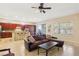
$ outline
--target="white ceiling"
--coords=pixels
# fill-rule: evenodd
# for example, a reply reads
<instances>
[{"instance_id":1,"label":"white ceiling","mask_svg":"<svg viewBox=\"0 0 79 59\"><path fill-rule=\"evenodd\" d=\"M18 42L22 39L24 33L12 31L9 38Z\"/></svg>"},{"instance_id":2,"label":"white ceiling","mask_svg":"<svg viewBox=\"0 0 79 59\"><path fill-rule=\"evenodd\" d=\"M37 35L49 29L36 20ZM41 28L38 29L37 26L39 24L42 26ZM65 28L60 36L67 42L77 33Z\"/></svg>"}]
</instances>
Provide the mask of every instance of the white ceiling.
<instances>
[{"instance_id":1,"label":"white ceiling","mask_svg":"<svg viewBox=\"0 0 79 59\"><path fill-rule=\"evenodd\" d=\"M79 12L79 4L77 3L48 3L50 4L47 3L46 2L44 6L49 6L53 8L50 10L45 10L48 12L44 13L46 14L40 13L38 9L34 9L30 7L38 7L39 5L39 3L0 3L0 18L5 18L7 20L2 20L0 19L0 23L1 21L4 22L25 22L23 23L32 22L38 22L52 18L55 18L63 16L68 15Z\"/></svg>"}]
</instances>

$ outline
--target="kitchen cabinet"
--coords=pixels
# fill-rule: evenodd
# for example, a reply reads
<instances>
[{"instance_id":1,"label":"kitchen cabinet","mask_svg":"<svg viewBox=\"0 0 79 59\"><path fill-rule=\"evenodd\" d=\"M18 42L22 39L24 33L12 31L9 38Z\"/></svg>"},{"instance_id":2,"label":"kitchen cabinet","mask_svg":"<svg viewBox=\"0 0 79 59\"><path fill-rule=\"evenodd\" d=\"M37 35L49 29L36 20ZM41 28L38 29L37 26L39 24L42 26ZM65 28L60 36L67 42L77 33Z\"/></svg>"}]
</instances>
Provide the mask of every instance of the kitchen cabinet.
<instances>
[{"instance_id":1,"label":"kitchen cabinet","mask_svg":"<svg viewBox=\"0 0 79 59\"><path fill-rule=\"evenodd\" d=\"M0 32L0 38L7 38L12 37L12 32Z\"/></svg>"}]
</instances>

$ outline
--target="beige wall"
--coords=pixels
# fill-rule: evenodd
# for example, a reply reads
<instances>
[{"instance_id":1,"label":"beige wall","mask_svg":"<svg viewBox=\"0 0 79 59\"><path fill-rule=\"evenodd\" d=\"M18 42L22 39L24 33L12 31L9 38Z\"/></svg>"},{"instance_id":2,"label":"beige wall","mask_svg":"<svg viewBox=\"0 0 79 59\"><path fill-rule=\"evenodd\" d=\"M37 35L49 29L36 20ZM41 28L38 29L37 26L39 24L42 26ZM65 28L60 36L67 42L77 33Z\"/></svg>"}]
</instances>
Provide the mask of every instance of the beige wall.
<instances>
[{"instance_id":1,"label":"beige wall","mask_svg":"<svg viewBox=\"0 0 79 59\"><path fill-rule=\"evenodd\" d=\"M44 23L42 24L46 24L46 33L51 35L54 36L55 36L62 40L66 41L79 43L79 13L71 15L70 15L58 18L54 19L52 19L41 22L40 23L40 24ZM73 24L72 35L67 35L55 34L53 33L53 29L51 27L51 31L49 33L48 31L48 26L54 24L59 23L63 23L64 22L71 22Z\"/></svg>"}]
</instances>

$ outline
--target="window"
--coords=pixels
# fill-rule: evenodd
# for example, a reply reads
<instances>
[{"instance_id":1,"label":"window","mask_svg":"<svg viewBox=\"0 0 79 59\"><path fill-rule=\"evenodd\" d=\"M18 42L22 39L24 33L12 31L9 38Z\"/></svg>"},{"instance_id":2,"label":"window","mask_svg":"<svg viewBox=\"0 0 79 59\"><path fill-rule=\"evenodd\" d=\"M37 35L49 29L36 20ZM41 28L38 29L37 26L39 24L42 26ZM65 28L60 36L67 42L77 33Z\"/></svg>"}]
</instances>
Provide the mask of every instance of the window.
<instances>
[{"instance_id":1,"label":"window","mask_svg":"<svg viewBox=\"0 0 79 59\"><path fill-rule=\"evenodd\" d=\"M66 22L68 23L57 23L53 25L54 33L57 34L72 34L72 23L70 22Z\"/></svg>"}]
</instances>

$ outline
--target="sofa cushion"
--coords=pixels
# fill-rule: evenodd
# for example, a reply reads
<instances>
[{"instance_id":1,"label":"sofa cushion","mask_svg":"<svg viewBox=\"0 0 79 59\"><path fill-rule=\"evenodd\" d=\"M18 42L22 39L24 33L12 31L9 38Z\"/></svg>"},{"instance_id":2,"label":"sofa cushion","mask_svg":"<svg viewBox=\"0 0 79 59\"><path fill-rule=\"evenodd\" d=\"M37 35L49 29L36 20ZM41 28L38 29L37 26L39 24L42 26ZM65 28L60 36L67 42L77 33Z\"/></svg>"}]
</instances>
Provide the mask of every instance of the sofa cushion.
<instances>
[{"instance_id":1,"label":"sofa cushion","mask_svg":"<svg viewBox=\"0 0 79 59\"><path fill-rule=\"evenodd\" d=\"M50 40L44 39L43 38L42 42L48 42Z\"/></svg>"},{"instance_id":2,"label":"sofa cushion","mask_svg":"<svg viewBox=\"0 0 79 59\"><path fill-rule=\"evenodd\" d=\"M46 37L47 36L41 35L39 36L41 40L46 39Z\"/></svg>"},{"instance_id":3,"label":"sofa cushion","mask_svg":"<svg viewBox=\"0 0 79 59\"><path fill-rule=\"evenodd\" d=\"M32 37L36 40L36 41L46 39L46 36L42 35L36 35Z\"/></svg>"},{"instance_id":4,"label":"sofa cushion","mask_svg":"<svg viewBox=\"0 0 79 59\"><path fill-rule=\"evenodd\" d=\"M34 44L40 44L42 42L40 41L35 41Z\"/></svg>"},{"instance_id":5,"label":"sofa cushion","mask_svg":"<svg viewBox=\"0 0 79 59\"><path fill-rule=\"evenodd\" d=\"M32 44L37 45L50 41L45 39L43 40L36 41Z\"/></svg>"},{"instance_id":6,"label":"sofa cushion","mask_svg":"<svg viewBox=\"0 0 79 59\"><path fill-rule=\"evenodd\" d=\"M36 41L40 40L40 37L36 36L33 36L33 37Z\"/></svg>"}]
</instances>

